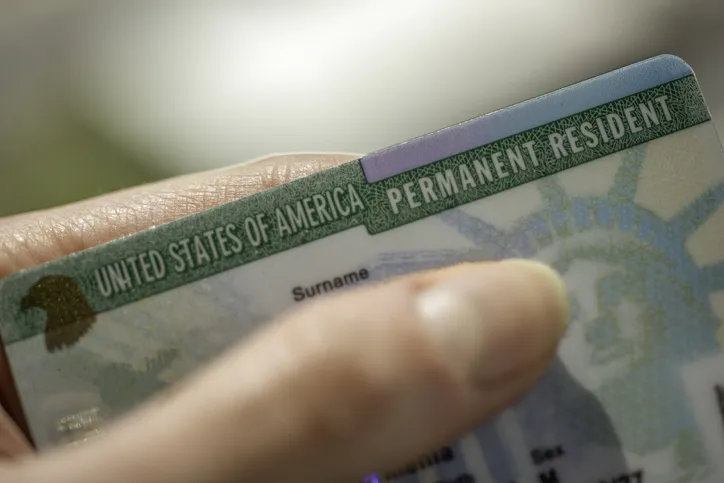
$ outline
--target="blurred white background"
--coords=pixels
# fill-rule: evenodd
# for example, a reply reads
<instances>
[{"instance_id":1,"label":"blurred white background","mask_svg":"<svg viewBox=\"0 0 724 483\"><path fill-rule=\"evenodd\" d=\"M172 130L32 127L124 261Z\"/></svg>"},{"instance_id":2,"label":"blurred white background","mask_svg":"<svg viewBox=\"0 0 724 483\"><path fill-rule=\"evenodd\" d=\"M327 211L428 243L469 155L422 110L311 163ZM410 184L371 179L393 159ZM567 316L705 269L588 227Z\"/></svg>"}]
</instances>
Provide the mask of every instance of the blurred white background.
<instances>
[{"instance_id":1,"label":"blurred white background","mask_svg":"<svg viewBox=\"0 0 724 483\"><path fill-rule=\"evenodd\" d=\"M724 125L724 0L381 0L111 1L56 0L52 5L41 0L0 0L0 215L57 204L165 176L225 166L270 153L290 151L334 151L366 153L526 99L660 53L678 54L694 67L721 134Z\"/></svg>"}]
</instances>

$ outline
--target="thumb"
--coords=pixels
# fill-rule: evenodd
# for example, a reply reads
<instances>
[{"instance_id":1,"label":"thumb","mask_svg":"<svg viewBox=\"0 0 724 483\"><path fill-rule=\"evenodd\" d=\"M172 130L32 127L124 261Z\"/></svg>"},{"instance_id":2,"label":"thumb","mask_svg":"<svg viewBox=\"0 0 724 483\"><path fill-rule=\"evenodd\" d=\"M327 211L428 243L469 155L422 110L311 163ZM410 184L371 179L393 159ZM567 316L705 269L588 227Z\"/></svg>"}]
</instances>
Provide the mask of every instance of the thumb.
<instances>
[{"instance_id":1,"label":"thumb","mask_svg":"<svg viewBox=\"0 0 724 483\"><path fill-rule=\"evenodd\" d=\"M320 300L282 318L200 373L172 395L146 407L92 445L74 450L66 450L24 466L38 482L44 476L54 481L83 482L221 482L244 481L267 482L291 481L317 483L358 480L367 473L395 469L426 451L455 440L520 397L548 367L564 329L567 316L566 292L560 278L546 266L527 260L466 265L436 272L422 273Z\"/></svg>"}]
</instances>

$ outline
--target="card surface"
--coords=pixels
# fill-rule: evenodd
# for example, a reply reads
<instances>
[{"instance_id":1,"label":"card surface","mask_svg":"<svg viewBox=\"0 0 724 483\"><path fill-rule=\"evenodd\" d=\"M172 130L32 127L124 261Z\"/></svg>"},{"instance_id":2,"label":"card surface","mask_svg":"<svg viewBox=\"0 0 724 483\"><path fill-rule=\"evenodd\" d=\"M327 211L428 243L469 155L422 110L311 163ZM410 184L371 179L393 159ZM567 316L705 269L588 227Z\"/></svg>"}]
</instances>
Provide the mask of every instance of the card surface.
<instances>
[{"instance_id":1,"label":"card surface","mask_svg":"<svg viewBox=\"0 0 724 483\"><path fill-rule=\"evenodd\" d=\"M724 482L724 336L724 155L692 70L677 57L661 56L387 149L254 196L16 274L0 285L0 332L33 440L40 449L82 440L149 397L171 385L281 311L311 299L396 275L467 261L520 257L540 259L554 266L567 281L573 306L569 328L552 368L520 403L460 440L378 479L388 481L537 483Z\"/></svg>"}]
</instances>

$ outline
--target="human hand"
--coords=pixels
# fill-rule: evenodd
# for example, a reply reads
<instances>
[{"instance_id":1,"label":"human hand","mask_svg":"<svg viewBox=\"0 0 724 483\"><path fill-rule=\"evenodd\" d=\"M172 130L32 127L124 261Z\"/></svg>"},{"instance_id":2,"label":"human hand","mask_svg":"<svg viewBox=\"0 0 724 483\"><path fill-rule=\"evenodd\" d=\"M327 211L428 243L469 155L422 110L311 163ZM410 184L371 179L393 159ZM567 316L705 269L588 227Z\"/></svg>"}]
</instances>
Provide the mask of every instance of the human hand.
<instances>
[{"instance_id":1,"label":"human hand","mask_svg":"<svg viewBox=\"0 0 724 483\"><path fill-rule=\"evenodd\" d=\"M463 266L444 270L415 274L304 304L299 309L280 316L226 354L159 397L107 428L106 434L83 446L60 448L36 456L16 426L0 411L0 475L0 481L73 483L158 482L316 482L359 481L369 470L392 470L423 453L454 440L522 396L549 365L565 327L567 305L563 283L549 268L532 262L508 261ZM0 276L234 200L352 158L344 155L288 155L268 158L240 167L178 178L55 209L0 219ZM0 400L9 414L19 420L19 406L7 368L0 357Z\"/></svg>"}]
</instances>

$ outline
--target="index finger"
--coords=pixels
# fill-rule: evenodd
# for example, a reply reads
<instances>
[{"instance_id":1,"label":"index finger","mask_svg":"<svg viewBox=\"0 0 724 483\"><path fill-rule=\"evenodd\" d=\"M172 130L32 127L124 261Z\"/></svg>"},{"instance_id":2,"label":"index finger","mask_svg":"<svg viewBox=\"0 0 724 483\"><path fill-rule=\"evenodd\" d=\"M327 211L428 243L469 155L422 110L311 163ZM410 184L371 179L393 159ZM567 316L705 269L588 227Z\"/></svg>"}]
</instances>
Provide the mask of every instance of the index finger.
<instances>
[{"instance_id":1,"label":"index finger","mask_svg":"<svg viewBox=\"0 0 724 483\"><path fill-rule=\"evenodd\" d=\"M311 154L289 154L268 156L239 166L174 178L125 190L56 208L13 216L0 220L0 279L21 269L42 263L110 241L114 239L215 207L291 181L356 158L353 154Z\"/></svg>"}]
</instances>

